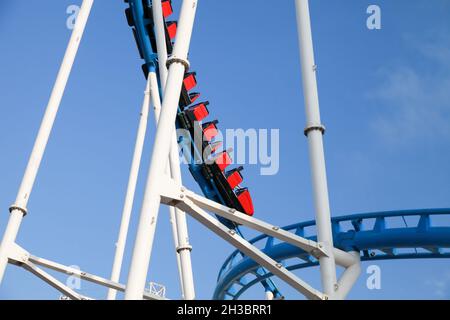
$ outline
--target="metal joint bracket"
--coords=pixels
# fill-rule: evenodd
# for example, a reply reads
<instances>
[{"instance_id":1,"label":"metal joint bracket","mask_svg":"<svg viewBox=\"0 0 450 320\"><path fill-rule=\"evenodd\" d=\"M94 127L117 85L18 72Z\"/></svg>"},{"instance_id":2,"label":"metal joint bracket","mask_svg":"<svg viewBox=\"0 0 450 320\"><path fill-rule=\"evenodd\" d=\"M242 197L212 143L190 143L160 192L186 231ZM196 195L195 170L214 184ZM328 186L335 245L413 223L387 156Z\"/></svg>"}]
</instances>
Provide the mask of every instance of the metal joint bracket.
<instances>
[{"instance_id":1,"label":"metal joint bracket","mask_svg":"<svg viewBox=\"0 0 450 320\"><path fill-rule=\"evenodd\" d=\"M320 253L318 253L323 255L321 256L325 256L330 257L334 255L333 252L334 247L331 247L322 242L319 242L317 243L318 247Z\"/></svg>"},{"instance_id":2,"label":"metal joint bracket","mask_svg":"<svg viewBox=\"0 0 450 320\"><path fill-rule=\"evenodd\" d=\"M8 258L10 263L18 266L21 266L28 261L29 261L30 255L31 254L17 244L15 242L11 247L8 254Z\"/></svg>"},{"instance_id":3,"label":"metal joint bracket","mask_svg":"<svg viewBox=\"0 0 450 320\"><path fill-rule=\"evenodd\" d=\"M191 245L187 245L183 246L180 246L176 248L177 253L179 253L185 250L187 250L191 252L193 248Z\"/></svg>"},{"instance_id":4,"label":"metal joint bracket","mask_svg":"<svg viewBox=\"0 0 450 320\"><path fill-rule=\"evenodd\" d=\"M322 251L321 250L323 249L315 249L309 252L314 258L318 259L324 256L329 256Z\"/></svg>"},{"instance_id":5,"label":"metal joint bracket","mask_svg":"<svg viewBox=\"0 0 450 320\"><path fill-rule=\"evenodd\" d=\"M28 213L27 209L15 204L14 204L10 206L9 211L11 214L14 210L18 210L18 211L22 212L23 216L25 217L27 214Z\"/></svg>"},{"instance_id":6,"label":"metal joint bracket","mask_svg":"<svg viewBox=\"0 0 450 320\"><path fill-rule=\"evenodd\" d=\"M185 201L185 193L186 189L168 176L164 176L162 180L161 187L161 202L169 206L176 207L181 203Z\"/></svg>"},{"instance_id":7,"label":"metal joint bracket","mask_svg":"<svg viewBox=\"0 0 450 320\"><path fill-rule=\"evenodd\" d=\"M169 57L166 64L167 68L168 68L174 63L178 63L183 64L186 70L186 72L189 71L190 67L190 64L188 60L186 59L182 59L175 56L170 56L172 57Z\"/></svg>"},{"instance_id":8,"label":"metal joint bracket","mask_svg":"<svg viewBox=\"0 0 450 320\"><path fill-rule=\"evenodd\" d=\"M322 132L323 136L325 134L326 130L325 126L324 126L321 124L310 124L304 129L304 133L306 137L308 137L309 132L317 130Z\"/></svg>"}]
</instances>

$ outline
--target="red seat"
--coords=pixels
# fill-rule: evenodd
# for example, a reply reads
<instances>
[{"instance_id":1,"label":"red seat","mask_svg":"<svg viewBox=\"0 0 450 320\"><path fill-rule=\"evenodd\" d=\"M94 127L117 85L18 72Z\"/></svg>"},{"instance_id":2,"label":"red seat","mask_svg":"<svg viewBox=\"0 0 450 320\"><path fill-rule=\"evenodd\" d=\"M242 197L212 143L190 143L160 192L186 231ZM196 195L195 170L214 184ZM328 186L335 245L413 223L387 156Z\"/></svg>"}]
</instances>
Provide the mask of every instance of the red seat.
<instances>
[{"instance_id":1,"label":"red seat","mask_svg":"<svg viewBox=\"0 0 450 320\"><path fill-rule=\"evenodd\" d=\"M186 73L184 79L183 84L186 91L190 91L191 90L197 85L196 74L197 73L194 72L190 73Z\"/></svg>"},{"instance_id":2,"label":"red seat","mask_svg":"<svg viewBox=\"0 0 450 320\"><path fill-rule=\"evenodd\" d=\"M173 21L166 23L167 27L168 34L170 38L170 39L174 39L176 37L177 29L177 22Z\"/></svg>"},{"instance_id":3,"label":"red seat","mask_svg":"<svg viewBox=\"0 0 450 320\"><path fill-rule=\"evenodd\" d=\"M243 169L243 167L239 167L241 168L235 169L226 173L226 177L229 185L230 185L231 189L233 189L240 185L243 181L243 176L242 178L241 172Z\"/></svg>"},{"instance_id":4,"label":"red seat","mask_svg":"<svg viewBox=\"0 0 450 320\"><path fill-rule=\"evenodd\" d=\"M247 215L252 216L254 215L254 208L252 199L250 194L247 188L245 188L237 191L236 193L238 200L242 207L244 211Z\"/></svg>"},{"instance_id":5,"label":"red seat","mask_svg":"<svg viewBox=\"0 0 450 320\"><path fill-rule=\"evenodd\" d=\"M189 118L193 121L197 121L199 122L206 118L209 114L208 108L207 107L209 104L209 102L203 102L189 108L186 112Z\"/></svg>"},{"instance_id":6,"label":"red seat","mask_svg":"<svg viewBox=\"0 0 450 320\"><path fill-rule=\"evenodd\" d=\"M210 154L215 153L218 149L218 148L222 146L223 142L219 141L217 142L212 143L209 145L210 153Z\"/></svg>"},{"instance_id":7,"label":"red seat","mask_svg":"<svg viewBox=\"0 0 450 320\"><path fill-rule=\"evenodd\" d=\"M164 18L166 18L172 14L173 14L173 9L172 5L171 0L165 0L162 2L162 6L163 14Z\"/></svg>"},{"instance_id":8,"label":"red seat","mask_svg":"<svg viewBox=\"0 0 450 320\"><path fill-rule=\"evenodd\" d=\"M218 135L218 130L216 124L217 126L218 121L212 121L214 122L210 122L203 124L203 133L204 141L210 142L212 139Z\"/></svg>"},{"instance_id":9,"label":"red seat","mask_svg":"<svg viewBox=\"0 0 450 320\"><path fill-rule=\"evenodd\" d=\"M189 94L189 98L191 103L193 103L200 97L200 93L198 93L194 92L194 93Z\"/></svg>"},{"instance_id":10,"label":"red seat","mask_svg":"<svg viewBox=\"0 0 450 320\"><path fill-rule=\"evenodd\" d=\"M228 152L225 151L220 154L220 155L216 157L215 162L216 164L222 172L229 166L232 164L232 161L228 153Z\"/></svg>"},{"instance_id":11,"label":"red seat","mask_svg":"<svg viewBox=\"0 0 450 320\"><path fill-rule=\"evenodd\" d=\"M204 148L203 152L203 156L205 160L208 159L210 159L210 156L214 154L222 145L223 143L219 141L218 142L214 142L209 144Z\"/></svg>"},{"instance_id":12,"label":"red seat","mask_svg":"<svg viewBox=\"0 0 450 320\"><path fill-rule=\"evenodd\" d=\"M188 106L192 104L200 97L200 93L195 92L193 93L188 93L184 88L184 86L183 86L181 95L179 103L181 108L183 109Z\"/></svg>"}]
</instances>

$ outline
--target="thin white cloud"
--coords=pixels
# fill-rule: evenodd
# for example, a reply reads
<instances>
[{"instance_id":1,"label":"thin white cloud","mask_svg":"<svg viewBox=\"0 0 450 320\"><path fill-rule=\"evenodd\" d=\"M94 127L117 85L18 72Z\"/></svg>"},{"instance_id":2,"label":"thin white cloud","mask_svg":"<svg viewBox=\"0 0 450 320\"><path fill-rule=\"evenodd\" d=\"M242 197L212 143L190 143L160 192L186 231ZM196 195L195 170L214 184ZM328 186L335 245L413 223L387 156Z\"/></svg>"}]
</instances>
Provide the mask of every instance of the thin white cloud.
<instances>
[{"instance_id":1,"label":"thin white cloud","mask_svg":"<svg viewBox=\"0 0 450 320\"><path fill-rule=\"evenodd\" d=\"M439 279L429 279L424 283L428 286L431 287L435 296L440 299L446 299L450 298L450 272L447 272L439 277Z\"/></svg>"},{"instance_id":2,"label":"thin white cloud","mask_svg":"<svg viewBox=\"0 0 450 320\"><path fill-rule=\"evenodd\" d=\"M370 97L378 103L380 114L372 121L371 125L385 142L396 145L413 143L424 139L428 141L431 139L450 140L450 38L446 35L420 41L410 37L405 38L413 54L417 54L417 65L399 65L378 71L382 80L380 86L370 93Z\"/></svg>"}]
</instances>

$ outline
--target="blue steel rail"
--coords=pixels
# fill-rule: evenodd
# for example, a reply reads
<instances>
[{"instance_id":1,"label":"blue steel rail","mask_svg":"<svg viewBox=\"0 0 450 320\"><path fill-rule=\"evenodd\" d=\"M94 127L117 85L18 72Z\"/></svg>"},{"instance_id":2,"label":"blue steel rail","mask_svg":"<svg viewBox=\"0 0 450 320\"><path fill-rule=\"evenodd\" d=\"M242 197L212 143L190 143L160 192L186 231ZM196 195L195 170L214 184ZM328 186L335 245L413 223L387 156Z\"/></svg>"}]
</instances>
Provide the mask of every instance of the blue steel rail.
<instances>
[{"instance_id":1,"label":"blue steel rail","mask_svg":"<svg viewBox=\"0 0 450 320\"><path fill-rule=\"evenodd\" d=\"M346 251L360 251L362 261L402 259L450 258L450 209L424 209L358 214L333 218L332 222L334 243L336 247ZM238 250L226 259L219 273L217 284L213 299L237 299L250 287L273 276L270 272L260 275L257 271L259 266L251 259L242 255ZM306 252L292 245L285 243L277 243L272 236L260 235L249 242L260 248L265 253L282 264L289 270L296 270L319 265L318 261ZM309 230L314 232L315 221L308 221L283 228L300 236L304 236ZM316 240L316 235L305 236L310 239Z\"/></svg>"}]
</instances>

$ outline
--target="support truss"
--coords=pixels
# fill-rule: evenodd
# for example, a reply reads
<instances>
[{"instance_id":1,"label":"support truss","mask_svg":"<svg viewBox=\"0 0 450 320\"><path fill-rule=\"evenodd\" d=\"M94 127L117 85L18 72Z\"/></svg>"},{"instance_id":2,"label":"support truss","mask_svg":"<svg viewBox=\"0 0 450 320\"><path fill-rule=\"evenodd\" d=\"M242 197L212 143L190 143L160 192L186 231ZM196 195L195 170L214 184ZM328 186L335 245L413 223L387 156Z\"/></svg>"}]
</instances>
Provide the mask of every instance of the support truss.
<instances>
[{"instance_id":1,"label":"support truss","mask_svg":"<svg viewBox=\"0 0 450 320\"><path fill-rule=\"evenodd\" d=\"M309 299L320 300L327 300L331 298L344 299L357 279L360 273L359 254L355 253L350 253L334 248L333 252L336 263L346 269L338 282L335 297L330 297L314 288L287 269L280 263L274 260L259 249L240 236L236 231L227 227L214 217L213 214L268 235L295 246L309 253L317 259L329 255L322 244L296 235L279 227L249 216L234 209L218 204L187 189L167 176L161 186L161 203L177 208L185 212L223 239L278 277ZM55 271L71 276L76 276L83 280L122 292L126 290L125 285L93 274L33 255L15 243L8 254L8 263L21 267L30 272L69 298L75 300L91 300L91 298L81 295L39 267L43 267ZM142 298L148 300L162 300L161 296L145 292Z\"/></svg>"},{"instance_id":2,"label":"support truss","mask_svg":"<svg viewBox=\"0 0 450 320\"><path fill-rule=\"evenodd\" d=\"M166 177L165 183L161 184L161 203L177 207L185 212L216 234L280 278L309 299L321 300L336 299L343 299L348 293L360 274L359 255L348 253L334 247L331 253L334 257L336 263L346 269L337 284L332 297L317 290L288 270L281 264L271 258L259 249L237 234L235 230L230 229L204 210L236 223L271 236L280 240L298 247L309 253L317 259L330 256L322 243L313 241L299 236L258 219L249 216L236 210L219 204L204 197L198 195Z\"/></svg>"},{"instance_id":3,"label":"support truss","mask_svg":"<svg viewBox=\"0 0 450 320\"><path fill-rule=\"evenodd\" d=\"M32 255L27 251L15 243L8 254L8 262L13 265L23 268L36 276L57 290L70 299L75 300L92 300L92 298L87 297L78 293L74 290L37 266L42 267L65 274L69 276L76 276L83 280L122 292L126 289L125 285L118 283L96 275L91 274L81 270L71 267L52 261ZM145 292L142 299L149 300L164 300L161 296Z\"/></svg>"}]
</instances>

